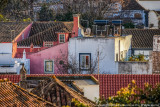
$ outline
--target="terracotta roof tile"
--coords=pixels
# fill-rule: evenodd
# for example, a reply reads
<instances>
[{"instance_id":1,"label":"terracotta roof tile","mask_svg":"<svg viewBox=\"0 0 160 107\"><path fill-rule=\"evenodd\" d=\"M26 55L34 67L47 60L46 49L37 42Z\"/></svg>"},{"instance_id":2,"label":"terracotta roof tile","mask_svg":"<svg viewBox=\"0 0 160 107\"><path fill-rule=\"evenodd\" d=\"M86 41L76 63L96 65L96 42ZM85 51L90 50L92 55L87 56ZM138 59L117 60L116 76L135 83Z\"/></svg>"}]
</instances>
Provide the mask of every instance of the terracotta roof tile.
<instances>
[{"instance_id":1,"label":"terracotta roof tile","mask_svg":"<svg viewBox=\"0 0 160 107\"><path fill-rule=\"evenodd\" d=\"M27 22L0 22L0 43L3 42L12 42L15 38L15 37L19 36L17 35L19 34L31 23ZM15 36L14 34L15 32Z\"/></svg>"},{"instance_id":2,"label":"terracotta roof tile","mask_svg":"<svg viewBox=\"0 0 160 107\"><path fill-rule=\"evenodd\" d=\"M156 35L160 35L160 29L124 29L123 32L124 35L132 35L132 48L153 48L153 36Z\"/></svg>"},{"instance_id":3,"label":"terracotta roof tile","mask_svg":"<svg viewBox=\"0 0 160 107\"><path fill-rule=\"evenodd\" d=\"M145 10L145 8L144 8L135 0L122 0L122 10Z\"/></svg>"},{"instance_id":4,"label":"terracotta roof tile","mask_svg":"<svg viewBox=\"0 0 160 107\"><path fill-rule=\"evenodd\" d=\"M124 74L114 75L106 74L102 74L100 75L99 76L100 93L101 98L102 97L104 96L106 98L107 98L111 96L116 95L116 92L120 89L127 86L133 79L135 80L138 87L143 88L144 88L144 83L148 82L150 84L154 86L155 85L158 83L160 83L160 75L130 75ZM55 76L92 76L89 74L58 74ZM27 75L27 77L42 77L46 76L46 77L50 76L50 77L54 75L48 74L50 75L42 74L34 74L32 75ZM11 78L15 78L16 76L15 74L13 77L9 75L9 77L8 75L9 80L14 80ZM91 75L98 79L98 75L94 74L96 75ZM0 75L0 79L1 78L4 76Z\"/></svg>"},{"instance_id":5,"label":"terracotta roof tile","mask_svg":"<svg viewBox=\"0 0 160 107\"><path fill-rule=\"evenodd\" d=\"M58 79L54 76L53 77L56 82L57 83L62 87L69 93L72 95L70 96L72 96L82 103L91 107L95 106L95 103L92 101L88 99L81 94L69 87Z\"/></svg>"},{"instance_id":6,"label":"terracotta roof tile","mask_svg":"<svg viewBox=\"0 0 160 107\"><path fill-rule=\"evenodd\" d=\"M34 22L31 29L29 37L17 43L18 46L30 46L32 42L34 46L43 46L43 41L57 41L57 36L56 32L63 30L65 30L65 32L70 33L72 31L73 27L73 22Z\"/></svg>"},{"instance_id":7,"label":"terracotta roof tile","mask_svg":"<svg viewBox=\"0 0 160 107\"><path fill-rule=\"evenodd\" d=\"M24 106L28 106L32 105L32 107L38 107L36 106L43 107L53 107L54 105L52 103L48 102L33 94L28 92L27 91L12 83L4 80L0 80L0 106L6 107L9 106L17 106L19 105Z\"/></svg>"}]
</instances>

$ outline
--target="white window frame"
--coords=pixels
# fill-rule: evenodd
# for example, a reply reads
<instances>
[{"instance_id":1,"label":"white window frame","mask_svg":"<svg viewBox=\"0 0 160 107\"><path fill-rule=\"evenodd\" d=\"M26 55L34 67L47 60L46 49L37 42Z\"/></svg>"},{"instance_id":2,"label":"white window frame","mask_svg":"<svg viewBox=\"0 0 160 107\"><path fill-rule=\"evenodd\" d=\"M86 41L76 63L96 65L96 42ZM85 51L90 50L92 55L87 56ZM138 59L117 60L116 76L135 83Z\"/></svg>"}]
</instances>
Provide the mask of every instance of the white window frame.
<instances>
[{"instance_id":1,"label":"white window frame","mask_svg":"<svg viewBox=\"0 0 160 107\"><path fill-rule=\"evenodd\" d=\"M49 75L49 73L53 74L54 72L54 60L44 60L44 73L48 73ZM46 71L46 62L50 62L48 61L52 61L52 71Z\"/></svg>"},{"instance_id":2,"label":"white window frame","mask_svg":"<svg viewBox=\"0 0 160 107\"><path fill-rule=\"evenodd\" d=\"M89 70L91 67L91 54L89 53L80 53L79 58L80 58L79 63L80 69L83 70ZM85 56L85 59L87 55L88 57L88 65L89 63L88 68L86 65L86 58L83 62L82 59L83 61L82 57ZM82 63L85 63L84 65L86 66L82 67Z\"/></svg>"},{"instance_id":3,"label":"white window frame","mask_svg":"<svg viewBox=\"0 0 160 107\"><path fill-rule=\"evenodd\" d=\"M44 47L52 47L53 46L53 42L45 42L44 45Z\"/></svg>"},{"instance_id":4,"label":"white window frame","mask_svg":"<svg viewBox=\"0 0 160 107\"><path fill-rule=\"evenodd\" d=\"M60 34L59 34L59 43L66 43L65 42L65 34ZM64 37L64 41L62 42L61 42L60 37L63 35Z\"/></svg>"}]
</instances>

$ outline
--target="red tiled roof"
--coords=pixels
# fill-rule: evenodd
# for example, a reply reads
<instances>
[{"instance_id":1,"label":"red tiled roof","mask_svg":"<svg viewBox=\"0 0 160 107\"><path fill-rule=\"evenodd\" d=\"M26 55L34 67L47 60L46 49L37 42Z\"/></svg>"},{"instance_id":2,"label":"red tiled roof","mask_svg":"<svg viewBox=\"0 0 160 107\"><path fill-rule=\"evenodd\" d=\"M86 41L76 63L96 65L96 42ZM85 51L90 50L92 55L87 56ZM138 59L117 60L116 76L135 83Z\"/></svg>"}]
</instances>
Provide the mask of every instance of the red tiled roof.
<instances>
[{"instance_id":1,"label":"red tiled roof","mask_svg":"<svg viewBox=\"0 0 160 107\"><path fill-rule=\"evenodd\" d=\"M128 35L132 35L132 48L153 48L153 36L156 35L160 35L160 29L123 29L123 34Z\"/></svg>"},{"instance_id":2,"label":"red tiled roof","mask_svg":"<svg viewBox=\"0 0 160 107\"><path fill-rule=\"evenodd\" d=\"M145 10L145 8L144 8L135 0L121 0L123 1L122 6L122 10Z\"/></svg>"},{"instance_id":3,"label":"red tiled roof","mask_svg":"<svg viewBox=\"0 0 160 107\"><path fill-rule=\"evenodd\" d=\"M8 78L10 82L11 81L14 83L18 83L20 80L20 75L6 75L8 74L4 75L0 74L0 79Z\"/></svg>"},{"instance_id":4,"label":"red tiled roof","mask_svg":"<svg viewBox=\"0 0 160 107\"><path fill-rule=\"evenodd\" d=\"M160 83L160 75L128 75L124 74L114 75L106 74L103 74L99 75L100 94L101 98L103 95L106 99L107 98L109 97L117 94L115 93L123 87L125 87L133 80L135 80L138 87L142 88L143 90L144 86L144 83L148 82L149 84L153 86L157 84L158 83ZM91 74L70 74L72 75L66 74L58 74L54 76L90 76L89 75ZM27 77L38 77L36 76L40 77L43 76L41 77L48 76L53 76L53 75L50 74L46 75L42 74L40 75L27 75ZM17 75L9 75L8 77L10 81L14 80L15 79ZM98 79L98 75L94 74L96 75L93 75L94 77ZM0 75L0 78L2 78L2 75ZM6 74L5 79L7 76ZM18 80L20 80L19 78Z\"/></svg>"},{"instance_id":5,"label":"red tiled roof","mask_svg":"<svg viewBox=\"0 0 160 107\"><path fill-rule=\"evenodd\" d=\"M29 37L23 40L18 42L17 45L20 46L30 46L32 42L34 46L43 46L43 42L46 41L57 41L57 36L56 32L60 31L59 32L71 33L73 28L73 22L34 22L31 29Z\"/></svg>"},{"instance_id":6,"label":"red tiled roof","mask_svg":"<svg viewBox=\"0 0 160 107\"><path fill-rule=\"evenodd\" d=\"M32 105L32 107L56 107L53 104L31 93L30 93L24 89L16 85L9 81L5 80L0 80L0 106L3 107L15 107L20 105L23 106L27 107Z\"/></svg>"},{"instance_id":7,"label":"red tiled roof","mask_svg":"<svg viewBox=\"0 0 160 107\"><path fill-rule=\"evenodd\" d=\"M25 28L31 23L27 22L0 22L0 42L12 42Z\"/></svg>"}]
</instances>

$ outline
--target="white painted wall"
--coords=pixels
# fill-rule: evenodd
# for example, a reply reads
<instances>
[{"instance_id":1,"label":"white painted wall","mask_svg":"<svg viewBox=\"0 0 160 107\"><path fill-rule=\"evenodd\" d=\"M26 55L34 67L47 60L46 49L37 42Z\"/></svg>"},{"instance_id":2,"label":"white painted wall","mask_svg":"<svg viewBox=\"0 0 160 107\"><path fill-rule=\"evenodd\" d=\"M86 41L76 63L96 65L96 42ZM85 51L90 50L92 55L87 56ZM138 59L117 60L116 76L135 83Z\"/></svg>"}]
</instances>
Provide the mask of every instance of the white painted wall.
<instances>
[{"instance_id":1,"label":"white painted wall","mask_svg":"<svg viewBox=\"0 0 160 107\"><path fill-rule=\"evenodd\" d=\"M12 43L0 43L0 54L3 53L8 53L12 54Z\"/></svg>"},{"instance_id":2,"label":"white painted wall","mask_svg":"<svg viewBox=\"0 0 160 107\"><path fill-rule=\"evenodd\" d=\"M20 69L23 67L18 63L19 64L14 64L14 66L12 67L0 67L0 73L7 74L9 73L18 74L20 73Z\"/></svg>"},{"instance_id":3,"label":"white painted wall","mask_svg":"<svg viewBox=\"0 0 160 107\"><path fill-rule=\"evenodd\" d=\"M120 62L119 61L118 66L119 70L118 68L119 74L152 74L152 60L148 61L150 62Z\"/></svg>"},{"instance_id":4,"label":"white painted wall","mask_svg":"<svg viewBox=\"0 0 160 107\"><path fill-rule=\"evenodd\" d=\"M129 56L131 52L129 50L131 46L131 43L132 35L127 35L129 36L123 36L115 38L115 62L117 58L116 59L116 54L118 54L118 59L122 60L122 59L126 59L126 61ZM123 52L123 58L121 56L121 52ZM119 50L119 45L120 45L120 49ZM120 44L119 43L120 40Z\"/></svg>"},{"instance_id":5,"label":"white painted wall","mask_svg":"<svg viewBox=\"0 0 160 107\"><path fill-rule=\"evenodd\" d=\"M12 58L12 43L0 43L0 68L0 73L7 73L11 72L9 73L15 73L15 71L18 75L21 67L22 66L18 64L23 63L24 63L24 65L27 71L27 74L30 74L30 60L28 59L26 59L26 55L24 55L24 58ZM15 67L1 67L2 66L4 66L5 65L11 65ZM15 63L16 62L18 63Z\"/></svg>"},{"instance_id":6,"label":"white painted wall","mask_svg":"<svg viewBox=\"0 0 160 107\"><path fill-rule=\"evenodd\" d=\"M76 60L78 64L79 62L79 53L91 53L91 60L95 61L97 57L98 48L99 46L99 52L101 53L100 58L99 65L99 69L100 73L113 74L117 74L118 72L117 63L115 61L115 54L114 56L115 50L115 40L114 38L110 39L106 38L95 38L91 37L85 38L85 37L83 38L71 38L69 42L69 61L71 61L71 60L70 56L75 57L75 61ZM98 73L98 70L96 70L95 73ZM82 72L85 73L85 71ZM96 67L97 69L97 66Z\"/></svg>"},{"instance_id":7,"label":"white painted wall","mask_svg":"<svg viewBox=\"0 0 160 107\"><path fill-rule=\"evenodd\" d=\"M84 93L84 96L93 101L95 101L95 98L99 98L99 85L78 85L78 87L82 89Z\"/></svg>"},{"instance_id":8,"label":"white painted wall","mask_svg":"<svg viewBox=\"0 0 160 107\"><path fill-rule=\"evenodd\" d=\"M151 28L158 29L158 22L159 22L157 14L156 15L155 11L150 11L149 14L149 26L151 24L155 25ZM160 4L159 3L159 5L160 5Z\"/></svg>"},{"instance_id":9,"label":"white painted wall","mask_svg":"<svg viewBox=\"0 0 160 107\"><path fill-rule=\"evenodd\" d=\"M144 7L145 9L150 10L160 10L160 0L149 0L151 1L147 0L146 1L144 0L138 0L138 3Z\"/></svg>"},{"instance_id":10,"label":"white painted wall","mask_svg":"<svg viewBox=\"0 0 160 107\"><path fill-rule=\"evenodd\" d=\"M146 60L149 60L150 55L151 57L152 50L134 50L134 55L140 55L140 54L144 55Z\"/></svg>"}]
</instances>

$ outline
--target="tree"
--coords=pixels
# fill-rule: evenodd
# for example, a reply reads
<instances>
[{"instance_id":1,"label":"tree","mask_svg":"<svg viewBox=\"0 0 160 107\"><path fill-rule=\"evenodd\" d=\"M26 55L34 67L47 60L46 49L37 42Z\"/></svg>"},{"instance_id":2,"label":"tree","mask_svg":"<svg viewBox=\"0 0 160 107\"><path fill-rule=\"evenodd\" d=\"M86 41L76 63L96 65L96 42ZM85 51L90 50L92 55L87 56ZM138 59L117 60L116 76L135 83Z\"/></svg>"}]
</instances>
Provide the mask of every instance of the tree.
<instances>
[{"instance_id":1,"label":"tree","mask_svg":"<svg viewBox=\"0 0 160 107\"><path fill-rule=\"evenodd\" d=\"M160 102L160 84L155 85L154 87L150 85L147 83L144 84L144 89L138 88L135 81L133 79L132 81L127 87L123 88L121 88L118 92L117 90L117 95L115 96L110 97L106 100L99 100L97 101L97 105L106 104L110 104L110 105L114 104L118 104L116 105L119 106L125 104L159 104Z\"/></svg>"},{"instance_id":2,"label":"tree","mask_svg":"<svg viewBox=\"0 0 160 107\"><path fill-rule=\"evenodd\" d=\"M77 61L75 56L73 55L69 55L68 53L64 53L61 49L59 53L61 55L58 57L53 58L55 59L54 62L57 68L57 72L61 74L81 74L83 73L79 66L79 61ZM96 57L95 60L91 59L90 65L90 69L85 71L86 74L92 74L97 73L98 69L98 50L95 54ZM104 59L105 56L102 56L102 52L99 52L99 60L100 62L103 58Z\"/></svg>"},{"instance_id":3,"label":"tree","mask_svg":"<svg viewBox=\"0 0 160 107\"><path fill-rule=\"evenodd\" d=\"M8 19L12 21L21 21L25 18L31 18L32 20L32 16L29 14L30 12L31 7L29 6L33 5L30 3L33 3L32 0L8 0L9 1L7 2L5 2L5 6L1 12L2 15L3 13L4 17L6 17ZM6 0L3 1L8 1Z\"/></svg>"},{"instance_id":4,"label":"tree","mask_svg":"<svg viewBox=\"0 0 160 107\"><path fill-rule=\"evenodd\" d=\"M51 11L47 6L47 5L44 4L41 9L39 13L39 21L49 21L54 20L52 9Z\"/></svg>"},{"instance_id":5,"label":"tree","mask_svg":"<svg viewBox=\"0 0 160 107\"><path fill-rule=\"evenodd\" d=\"M68 11L67 13L61 14L57 14L55 20L62 21L73 21L73 15L72 11Z\"/></svg>"},{"instance_id":6,"label":"tree","mask_svg":"<svg viewBox=\"0 0 160 107\"><path fill-rule=\"evenodd\" d=\"M0 14L7 5L8 1L8 0L0 0Z\"/></svg>"}]
</instances>

